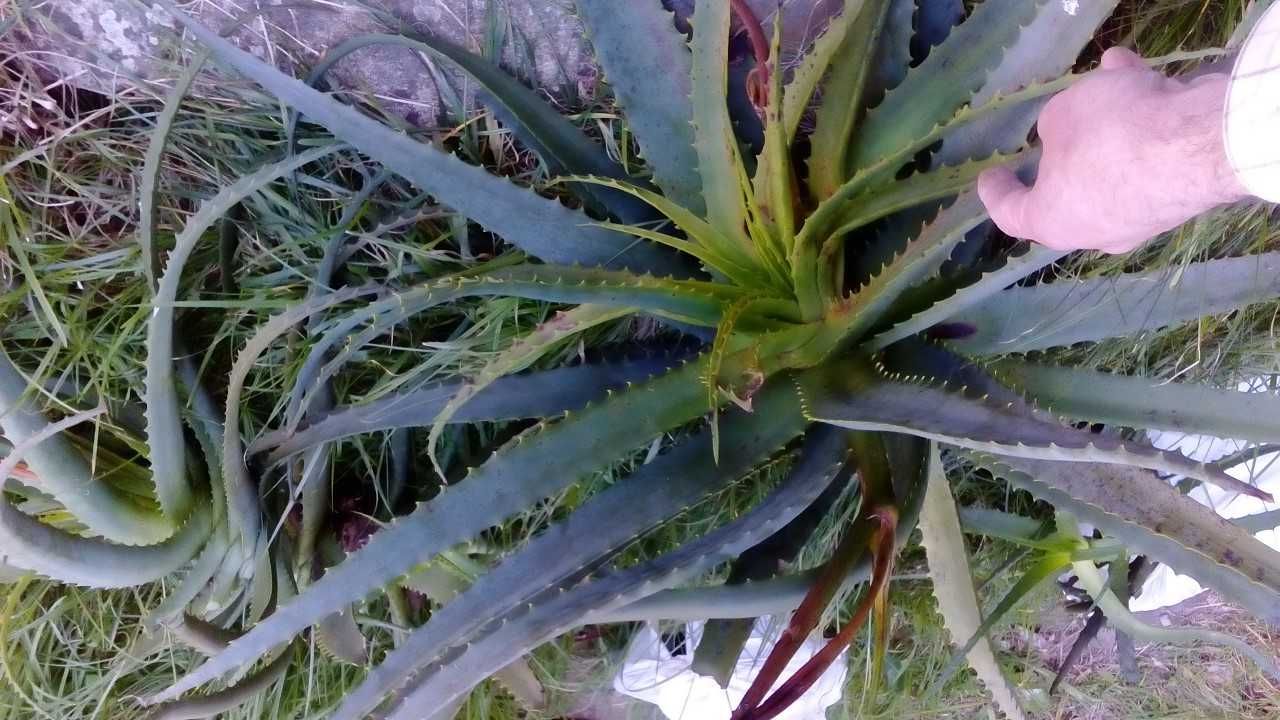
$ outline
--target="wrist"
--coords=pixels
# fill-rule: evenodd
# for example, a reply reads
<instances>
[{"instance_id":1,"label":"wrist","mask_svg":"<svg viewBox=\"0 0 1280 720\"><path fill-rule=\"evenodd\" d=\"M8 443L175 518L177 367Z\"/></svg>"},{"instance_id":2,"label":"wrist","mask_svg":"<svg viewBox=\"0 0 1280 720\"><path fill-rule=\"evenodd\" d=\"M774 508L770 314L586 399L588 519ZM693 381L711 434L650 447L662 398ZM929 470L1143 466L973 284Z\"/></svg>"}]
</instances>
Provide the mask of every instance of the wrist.
<instances>
[{"instance_id":1,"label":"wrist","mask_svg":"<svg viewBox=\"0 0 1280 720\"><path fill-rule=\"evenodd\" d=\"M1199 169L1190 180L1192 188L1208 206L1232 203L1248 198L1250 193L1243 183L1232 162L1226 140L1224 108L1231 79L1225 74L1213 74L1199 77L1189 83L1183 94L1185 112L1183 116L1190 125L1186 129L1188 141L1189 165Z\"/></svg>"}]
</instances>

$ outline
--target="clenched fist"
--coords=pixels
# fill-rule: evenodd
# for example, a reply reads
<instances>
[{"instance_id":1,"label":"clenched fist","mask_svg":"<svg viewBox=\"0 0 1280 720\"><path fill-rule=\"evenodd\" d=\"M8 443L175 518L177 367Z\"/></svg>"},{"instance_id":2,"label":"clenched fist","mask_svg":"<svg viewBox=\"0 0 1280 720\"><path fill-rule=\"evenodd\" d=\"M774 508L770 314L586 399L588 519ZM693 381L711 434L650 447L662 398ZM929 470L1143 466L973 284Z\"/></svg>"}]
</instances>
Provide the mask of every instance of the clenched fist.
<instances>
[{"instance_id":1,"label":"clenched fist","mask_svg":"<svg viewBox=\"0 0 1280 720\"><path fill-rule=\"evenodd\" d=\"M1228 161L1224 144L1223 113L1229 78L1223 74L1205 75L1189 81L1166 77L1150 69L1138 55L1121 48L1112 48L1103 55L1100 68L1049 101L1039 117L1038 132L1044 149L1035 186L1026 188L1007 167L985 171L978 180L978 192L995 223L1008 235L1032 240L1057 250L1092 249L1121 254L1211 208L1249 196Z\"/></svg>"}]
</instances>

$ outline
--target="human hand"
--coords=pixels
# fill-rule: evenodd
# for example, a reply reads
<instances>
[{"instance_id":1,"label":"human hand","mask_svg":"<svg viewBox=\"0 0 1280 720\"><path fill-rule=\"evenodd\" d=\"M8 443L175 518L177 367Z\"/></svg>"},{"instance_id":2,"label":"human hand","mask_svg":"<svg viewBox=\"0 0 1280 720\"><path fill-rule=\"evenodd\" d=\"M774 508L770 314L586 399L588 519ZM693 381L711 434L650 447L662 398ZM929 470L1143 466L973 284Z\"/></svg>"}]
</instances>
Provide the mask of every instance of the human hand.
<instances>
[{"instance_id":1,"label":"human hand","mask_svg":"<svg viewBox=\"0 0 1280 720\"><path fill-rule=\"evenodd\" d=\"M1228 84L1227 75L1205 75L1188 82L1166 77L1150 69L1137 54L1119 47L1104 52L1100 68L1049 101L1038 118L1038 132L1044 148L1035 186L1026 188L1008 167L987 170L979 177L977 189L994 222L1008 235L1029 239L1056 250L1094 249L1109 253L1124 253L1214 207L1248 197L1228 161L1224 145L1222 111Z\"/></svg>"}]
</instances>

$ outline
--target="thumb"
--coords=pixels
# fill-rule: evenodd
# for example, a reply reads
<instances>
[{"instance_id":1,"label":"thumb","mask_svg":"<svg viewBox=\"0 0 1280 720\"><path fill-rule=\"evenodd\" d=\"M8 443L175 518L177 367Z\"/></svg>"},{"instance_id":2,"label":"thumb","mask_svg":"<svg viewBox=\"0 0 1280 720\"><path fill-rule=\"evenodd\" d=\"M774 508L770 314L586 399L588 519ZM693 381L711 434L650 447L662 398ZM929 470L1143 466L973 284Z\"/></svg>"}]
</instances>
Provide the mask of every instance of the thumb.
<instances>
[{"instance_id":1,"label":"thumb","mask_svg":"<svg viewBox=\"0 0 1280 720\"><path fill-rule=\"evenodd\" d=\"M1100 66L1102 70L1143 69L1150 69L1142 57L1131 50L1120 46L1114 46L1105 51L1101 57Z\"/></svg>"},{"instance_id":2,"label":"thumb","mask_svg":"<svg viewBox=\"0 0 1280 720\"><path fill-rule=\"evenodd\" d=\"M995 167L982 172L978 178L977 191L991 218L1002 231L1009 236L1030 239L1032 231L1031 217L1028 212L1032 190L1023 184L1009 167Z\"/></svg>"}]
</instances>

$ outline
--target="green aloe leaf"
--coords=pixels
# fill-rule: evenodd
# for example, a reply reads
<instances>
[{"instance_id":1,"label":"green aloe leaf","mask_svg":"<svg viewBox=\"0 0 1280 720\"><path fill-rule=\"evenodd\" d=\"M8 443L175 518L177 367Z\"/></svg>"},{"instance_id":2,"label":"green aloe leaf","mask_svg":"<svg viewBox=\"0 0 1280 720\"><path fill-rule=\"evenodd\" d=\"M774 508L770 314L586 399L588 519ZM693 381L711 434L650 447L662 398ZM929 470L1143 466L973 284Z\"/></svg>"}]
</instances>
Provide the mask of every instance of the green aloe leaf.
<instances>
[{"instance_id":1,"label":"green aloe leaf","mask_svg":"<svg viewBox=\"0 0 1280 720\"><path fill-rule=\"evenodd\" d=\"M671 369L678 359L657 357L653 359L576 366L501 378L477 394L453 416L453 421L462 423L554 417L604 398L609 393L649 379ZM366 403L337 407L293 432L283 429L264 434L248 447L250 454L268 453L266 463L273 466L291 455L349 436L401 428L427 427L436 418L446 402L461 389L463 380L454 380L431 384L421 389L398 392Z\"/></svg>"},{"instance_id":2,"label":"green aloe leaf","mask_svg":"<svg viewBox=\"0 0 1280 720\"><path fill-rule=\"evenodd\" d=\"M584 214L510 183L382 124L283 73L223 39L182 12L168 0L156 0L213 52L215 57L255 81L290 106L371 157L433 195L439 201L466 215L512 244L549 262L638 268L666 274L684 274L684 263L667 251L591 225Z\"/></svg>"},{"instance_id":3,"label":"green aloe leaf","mask_svg":"<svg viewBox=\"0 0 1280 720\"><path fill-rule=\"evenodd\" d=\"M982 87L968 100L971 107L982 106L1004 95L1060 77L1072 69L1084 48L1092 41L1098 28L1115 10L1119 0L1098 0L1075 6L1075 12L1067 13L1060 2L1045 2L1040 5L1035 17L1021 29L1016 40L1001 52L998 65L984 77ZM1000 151L1012 152L1022 145L1036 120L1045 98L1030 98L972 124L949 132L936 156L938 162L950 164Z\"/></svg>"},{"instance_id":4,"label":"green aloe leaf","mask_svg":"<svg viewBox=\"0 0 1280 720\"><path fill-rule=\"evenodd\" d=\"M1183 574L1190 575L1228 599L1238 603L1270 622L1280 621L1280 554L1258 541L1246 531L1185 496L1151 473L1119 466L1078 464L1072 465L1006 457L1000 458L984 453L964 453L982 467L1061 510L1069 512L1122 542L1132 552L1147 555Z\"/></svg>"},{"instance_id":5,"label":"green aloe leaf","mask_svg":"<svg viewBox=\"0 0 1280 720\"><path fill-rule=\"evenodd\" d=\"M1005 49L1015 42L1025 26L1049 0L983 0L964 23L952 31L946 42L934 49L922 63L908 72L903 82L887 93L883 101L868 113L859 133L850 158L853 171L868 167L915 139L926 135L937 125L945 122L980 89L988 73L998 65Z\"/></svg>"},{"instance_id":6,"label":"green aloe leaf","mask_svg":"<svg viewBox=\"0 0 1280 720\"><path fill-rule=\"evenodd\" d=\"M694 142L708 222L718 231L730 239L744 238L746 211L739 183L742 162L726 104L727 88L727 62L730 31L730 4L721 0L696 0L693 24L692 53L692 120L695 132Z\"/></svg>"},{"instance_id":7,"label":"green aloe leaf","mask_svg":"<svg viewBox=\"0 0 1280 720\"><path fill-rule=\"evenodd\" d=\"M836 287L835 268L847 233L898 211L958 194L971 186L980 172L991 167L1024 162L1023 156L997 155L987 159L915 174L906 179L881 188L866 188L860 176L856 176L840 188L817 208L797 237L792 255L793 279L801 301L809 293L830 297Z\"/></svg>"},{"instance_id":8,"label":"green aloe leaf","mask_svg":"<svg viewBox=\"0 0 1280 720\"><path fill-rule=\"evenodd\" d=\"M792 132L785 124L784 116L785 98L783 84L783 69L781 64L782 12L775 13L774 31L770 49L768 103L765 109L764 145L750 188L746 189L755 202L754 214L759 216L768 230L762 234L761 241L781 257L789 253L794 241L796 222L794 188L798 186L791 162L790 147Z\"/></svg>"},{"instance_id":9,"label":"green aloe leaf","mask_svg":"<svg viewBox=\"0 0 1280 720\"><path fill-rule=\"evenodd\" d=\"M392 293L385 298L347 313L315 341L295 381L295 385L308 389L311 397L358 351L370 342L413 315L444 303L467 297L504 296L558 302L633 307L709 327L717 325L722 311L745 292L741 288L715 283L669 280L596 269L522 265L473 277L450 277ZM310 398L297 406L295 415L289 418L291 428L297 424L310 404ZM791 304L787 301L772 303L762 300L766 306L780 306L785 312ZM352 339L348 336L366 322L369 326ZM342 341L342 349L330 356L330 352Z\"/></svg>"},{"instance_id":10,"label":"green aloe leaf","mask_svg":"<svg viewBox=\"0 0 1280 720\"><path fill-rule=\"evenodd\" d=\"M282 678L292 662L292 653L286 650L270 663L254 674L241 680L233 686L204 696L166 703L153 708L147 716L147 720L194 720L211 717L232 711L268 689Z\"/></svg>"},{"instance_id":11,"label":"green aloe leaf","mask_svg":"<svg viewBox=\"0 0 1280 720\"><path fill-rule=\"evenodd\" d=\"M186 524L162 543L140 547L117 545L94 538L81 537L47 525L19 511L0 492L0 563L30 571L64 583L96 588L118 588L135 586L156 580L177 570L197 555L212 530L209 512L198 510L189 513ZM101 411L89 411L42 427L14 446L0 464L0 478L8 478L30 450L75 424L91 417Z\"/></svg>"},{"instance_id":12,"label":"green aloe leaf","mask_svg":"<svg viewBox=\"0 0 1280 720\"><path fill-rule=\"evenodd\" d=\"M828 198L849 178L846 172L847 158L857 122L862 118L868 81L873 71L874 50L880 43L889 14L893 12L895 0L863 0L856 17L846 17L851 9L847 4L843 19L852 22L830 60L831 71L823 87L822 98L816 110L815 128L810 138L812 150L808 163L810 192L813 199L819 202Z\"/></svg>"},{"instance_id":13,"label":"green aloe leaf","mask_svg":"<svg viewBox=\"0 0 1280 720\"><path fill-rule=\"evenodd\" d=\"M967 326L963 312L993 297L999 297L1005 288L1055 262L1066 254L1035 244L1023 248L1022 252L1012 253L1007 256L1000 267L985 273L971 283L955 291L948 297L925 310L900 321L873 336L865 345L872 350L880 350L898 341L942 323L949 322L954 318L956 323Z\"/></svg>"},{"instance_id":14,"label":"green aloe leaf","mask_svg":"<svg viewBox=\"0 0 1280 720\"><path fill-rule=\"evenodd\" d=\"M1008 456L1074 463L1111 463L1182 474L1229 490L1266 498L1265 494L1218 469L1192 460L1175 452L1160 450L1147 444L1100 435L1056 423L1048 417L1015 404L997 403L929 385L877 380L859 381L856 368L836 366L825 375L811 374L800 386L809 416L816 421L856 430L904 433L960 447Z\"/></svg>"},{"instance_id":15,"label":"green aloe leaf","mask_svg":"<svg viewBox=\"0 0 1280 720\"><path fill-rule=\"evenodd\" d=\"M435 449L441 432L461 408L467 404L479 393L502 377L524 370L563 341L596 326L623 318L633 313L634 309L584 304L555 314L553 318L518 339L485 365L474 377L470 378L446 404L432 422L428 440L428 452L440 475L444 476L443 469L436 460Z\"/></svg>"},{"instance_id":16,"label":"green aloe leaf","mask_svg":"<svg viewBox=\"0 0 1280 720\"><path fill-rule=\"evenodd\" d=\"M540 426L519 436L462 481L375 534L367 545L257 626L230 647L156 696L156 700L170 699L248 663L329 614L387 584L416 565L572 484L578 477L614 459L661 432L694 419L705 411L697 365L688 365L548 426Z\"/></svg>"},{"instance_id":17,"label":"green aloe leaf","mask_svg":"<svg viewBox=\"0 0 1280 720\"><path fill-rule=\"evenodd\" d=\"M737 519L696 540L647 563L569 584L554 586L530 601L528 609L494 622L467 645L453 648L441 658L439 664L425 671L389 711L389 717L398 720L418 716L469 691L472 687L516 657L580 624L594 612L621 605L695 577L740 554L791 521L822 492L839 466L827 466L824 470L790 478L759 505Z\"/></svg>"},{"instance_id":18,"label":"green aloe leaf","mask_svg":"<svg viewBox=\"0 0 1280 720\"><path fill-rule=\"evenodd\" d=\"M786 85L782 108L783 127L788 142L794 140L802 118L820 85L830 70L832 79L842 69L836 62L836 58L843 55L845 41L856 24L868 21L863 15L868 7L875 7L877 3L864 0L843 0L841 12L829 20L826 28L804 55L799 64L791 73L791 79Z\"/></svg>"},{"instance_id":19,"label":"green aloe leaf","mask_svg":"<svg viewBox=\"0 0 1280 720\"><path fill-rule=\"evenodd\" d=\"M153 510L149 510L103 480L95 478L88 462L67 436L55 435L30 448L25 462L35 477L34 486L41 492L51 496L91 532L112 541L132 545L141 545L160 541L173 534L174 526ZM8 441L16 445L24 443L46 426L47 422L32 402L40 392L23 377L5 354L0 350L0 428Z\"/></svg>"},{"instance_id":20,"label":"green aloe leaf","mask_svg":"<svg viewBox=\"0 0 1280 720\"><path fill-rule=\"evenodd\" d=\"M989 368L1006 384L1030 396L1041 406L1063 416L1142 429L1159 429L1266 443L1280 438L1280 397L1270 392L1251 393L1190 383L1178 383L1063 366L1051 366L1011 358L998 361Z\"/></svg>"},{"instance_id":21,"label":"green aloe leaf","mask_svg":"<svg viewBox=\"0 0 1280 720\"><path fill-rule=\"evenodd\" d=\"M445 59L460 68L483 89L482 100L499 114L501 120L513 127L518 137L538 153L558 172L580 175L597 175L626 180L627 174L607 153L603 147L592 140L540 96L538 92L527 87L493 63L443 38L414 34L374 34L355 36L330 49L310 73L307 84L315 86L333 65L357 50L371 46L395 45L423 52L435 57ZM603 190L593 195L613 214L628 223L643 221L649 214L644 207L632 199L619 193Z\"/></svg>"},{"instance_id":22,"label":"green aloe leaf","mask_svg":"<svg viewBox=\"0 0 1280 720\"><path fill-rule=\"evenodd\" d=\"M777 576L786 565L794 561L837 501L849 486L854 467L847 462L827 488L808 508L780 530L736 559L731 566L725 584L729 586L761 581ZM728 619L710 619L705 625L691 665L692 671L714 678L721 687L726 687L757 617ZM848 458L847 442L831 442L825 451L831 453L830 463L837 463ZM841 434L832 429L818 426L811 430L811 437L826 432Z\"/></svg>"},{"instance_id":23,"label":"green aloe leaf","mask_svg":"<svg viewBox=\"0 0 1280 720\"><path fill-rule=\"evenodd\" d=\"M319 147L276 163L269 164L238 180L201 205L177 237L157 287L154 298L155 307L149 319L145 396L150 464L158 498L166 517L176 522L181 521L192 508L193 498L186 474L184 437L174 376L175 343L173 333L175 309L183 269L195 246L213 224L240 201L287 174L338 150L340 145ZM244 524L246 546L251 535L256 533L256 524ZM228 493L234 485L228 484Z\"/></svg>"},{"instance_id":24,"label":"green aloe leaf","mask_svg":"<svg viewBox=\"0 0 1280 720\"><path fill-rule=\"evenodd\" d=\"M1149 625L1136 618L1127 607L1107 586L1106 581L1091 560L1073 561L1072 567L1083 586L1106 616L1108 621L1120 631L1146 642L1166 642L1202 645L1207 643L1228 647L1251 659L1273 679L1280 679L1280 669L1273 658L1265 655L1242 640L1224 633L1196 628L1167 628Z\"/></svg>"},{"instance_id":25,"label":"green aloe leaf","mask_svg":"<svg viewBox=\"0 0 1280 720\"><path fill-rule=\"evenodd\" d=\"M987 636L977 634L983 618L974 587L959 515L943 467L941 457L935 446L932 451L927 491L920 517L921 540L926 552L933 593L945 627L954 644L975 636L980 639L965 657L1001 711L1012 720L1019 720L1025 717L1015 688L1010 685L1001 668Z\"/></svg>"},{"instance_id":26,"label":"green aloe leaf","mask_svg":"<svg viewBox=\"0 0 1280 720\"><path fill-rule=\"evenodd\" d=\"M230 546L225 527L217 527L178 584L144 619L144 626L151 629L181 617L186 609L213 579L225 558Z\"/></svg>"},{"instance_id":27,"label":"green aloe leaf","mask_svg":"<svg viewBox=\"0 0 1280 720\"><path fill-rule=\"evenodd\" d=\"M1204 317L1229 313L1248 305L1280 297L1280 252L1198 262L1178 268L1075 281L1068 280L1014 288L986 297L982 303L968 309L955 307L948 321L971 327L974 333L951 343L957 350L974 355L1029 351L1156 331L1164 327Z\"/></svg>"},{"instance_id":28,"label":"green aloe leaf","mask_svg":"<svg viewBox=\"0 0 1280 720\"><path fill-rule=\"evenodd\" d=\"M583 624L642 621L666 619L685 621L722 618L746 618L790 612L796 609L811 589L818 576L818 569L757 582L664 590L623 605L595 610L583 620ZM897 550L904 548L916 529L926 488L927 456L919 450L922 443L912 438L885 434L883 439L893 469L894 494L900 514L895 543ZM855 562L842 583L842 592L868 580L871 572L871 558L869 552Z\"/></svg>"},{"instance_id":29,"label":"green aloe leaf","mask_svg":"<svg viewBox=\"0 0 1280 720\"><path fill-rule=\"evenodd\" d=\"M660 0L642 0L620 3L615 0L576 0L576 5L606 79L624 110L630 128L639 143L641 154L653 171L655 181L667 197L697 214L705 213L701 178L692 154L694 143L692 92L692 58L683 35L676 30L674 16L663 8Z\"/></svg>"},{"instance_id":30,"label":"green aloe leaf","mask_svg":"<svg viewBox=\"0 0 1280 720\"><path fill-rule=\"evenodd\" d=\"M986 212L975 192L971 191L961 195L949 206L944 208L909 240L905 248L896 255L861 287L838 310L850 318L846 331L851 339L857 339L883 318L907 289L936 273L967 233L986 219Z\"/></svg>"},{"instance_id":31,"label":"green aloe leaf","mask_svg":"<svg viewBox=\"0 0 1280 720\"><path fill-rule=\"evenodd\" d=\"M165 105L157 117L148 144L143 166L140 172L139 197L138 241L143 263L143 270L150 286L154 289L162 268L161 249L155 239L156 197L160 171L168 138L184 99L194 83L195 78L203 68L211 55L211 51L205 50L193 56L185 70L174 82L165 100Z\"/></svg>"},{"instance_id":32,"label":"green aloe leaf","mask_svg":"<svg viewBox=\"0 0 1280 720\"><path fill-rule=\"evenodd\" d=\"M374 708L384 695L397 690L418 671L438 659L445 650L469 641L490 619L510 614L547 588L578 580L609 561L638 537L663 524L706 495L737 480L803 430L805 422L791 389L781 384L761 392L759 414L733 413L724 422L723 441L728 452L722 465L715 464L710 455L710 438L704 433L684 441L613 486L588 499L567 518L531 540L528 545L479 578L470 588L438 610L427 624L415 632L369 674L364 684L348 693L332 720L356 720ZM832 464L829 449L834 433L819 433L810 440L793 474L828 473Z\"/></svg>"}]
</instances>

